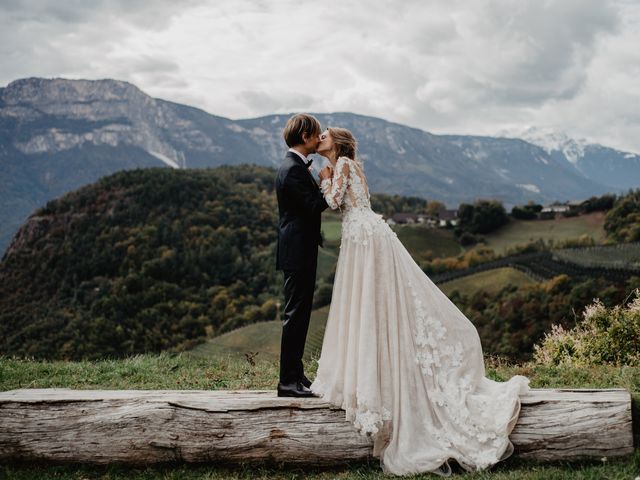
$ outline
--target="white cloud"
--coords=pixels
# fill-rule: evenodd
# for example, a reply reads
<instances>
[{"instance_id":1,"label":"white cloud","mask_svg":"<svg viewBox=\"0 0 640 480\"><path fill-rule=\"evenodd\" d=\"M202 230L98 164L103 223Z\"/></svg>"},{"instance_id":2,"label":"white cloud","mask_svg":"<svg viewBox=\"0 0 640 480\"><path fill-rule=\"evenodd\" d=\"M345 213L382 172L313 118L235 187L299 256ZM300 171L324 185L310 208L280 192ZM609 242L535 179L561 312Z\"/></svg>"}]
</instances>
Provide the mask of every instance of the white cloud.
<instances>
[{"instance_id":1,"label":"white cloud","mask_svg":"<svg viewBox=\"0 0 640 480\"><path fill-rule=\"evenodd\" d=\"M640 5L630 0L431 0L369 0L306 2L291 0L192 0L185 2L128 0L74 1L69 2L0 0L0 84L28 76L83 78L115 78L130 81L153 96L197 106L217 115L240 118L303 110L320 112L347 111L380 117L437 132L492 134L507 128L532 126L550 127L624 149L640 151L639 77L640 69Z\"/></svg>"}]
</instances>

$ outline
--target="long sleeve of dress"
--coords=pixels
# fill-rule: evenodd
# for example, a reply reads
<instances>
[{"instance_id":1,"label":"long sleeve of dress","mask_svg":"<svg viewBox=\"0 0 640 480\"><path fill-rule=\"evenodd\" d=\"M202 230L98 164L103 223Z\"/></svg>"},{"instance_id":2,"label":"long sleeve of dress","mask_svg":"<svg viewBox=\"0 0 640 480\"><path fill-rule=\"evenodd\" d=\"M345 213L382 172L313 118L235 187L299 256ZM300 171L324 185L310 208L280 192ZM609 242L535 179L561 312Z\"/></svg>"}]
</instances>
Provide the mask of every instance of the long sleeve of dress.
<instances>
[{"instance_id":1,"label":"long sleeve of dress","mask_svg":"<svg viewBox=\"0 0 640 480\"><path fill-rule=\"evenodd\" d=\"M342 203L347 188L350 175L350 170L347 157L340 157L336 163L332 177L322 180L320 186L326 202L332 210L337 210Z\"/></svg>"}]
</instances>

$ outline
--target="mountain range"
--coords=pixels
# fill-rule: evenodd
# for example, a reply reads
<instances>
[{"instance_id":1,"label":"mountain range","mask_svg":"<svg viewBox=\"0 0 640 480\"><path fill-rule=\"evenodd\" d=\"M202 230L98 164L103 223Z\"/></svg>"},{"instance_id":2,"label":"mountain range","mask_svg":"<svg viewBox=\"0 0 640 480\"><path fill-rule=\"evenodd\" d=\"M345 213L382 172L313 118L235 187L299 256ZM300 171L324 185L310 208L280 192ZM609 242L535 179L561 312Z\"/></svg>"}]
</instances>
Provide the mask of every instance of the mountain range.
<instances>
[{"instance_id":1,"label":"mountain range","mask_svg":"<svg viewBox=\"0 0 640 480\"><path fill-rule=\"evenodd\" d=\"M250 119L234 120L210 114L200 109L151 97L130 83L116 80L82 80L27 78L14 81L0 91L0 251L4 251L11 238L31 212L51 199L119 170L160 166L172 168L202 168L248 163L277 168L286 148L281 133L289 113ZM350 129L358 139L359 150L372 192L417 196L440 201L452 207L481 198L499 199L507 208L531 200L542 203L585 198L609 192L616 193L640 186L640 156L599 145L530 132L521 138L439 135L377 118L343 112L315 115L324 126L340 126Z\"/></svg>"}]
</instances>

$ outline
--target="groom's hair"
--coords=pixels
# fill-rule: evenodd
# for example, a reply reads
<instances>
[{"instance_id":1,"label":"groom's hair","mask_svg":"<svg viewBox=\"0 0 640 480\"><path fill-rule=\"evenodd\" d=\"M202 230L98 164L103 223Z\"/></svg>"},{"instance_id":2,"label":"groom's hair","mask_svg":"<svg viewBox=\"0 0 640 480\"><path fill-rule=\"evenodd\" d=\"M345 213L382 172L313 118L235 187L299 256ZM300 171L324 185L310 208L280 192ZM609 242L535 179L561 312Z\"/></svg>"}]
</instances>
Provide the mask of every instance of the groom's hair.
<instances>
[{"instance_id":1,"label":"groom's hair","mask_svg":"<svg viewBox=\"0 0 640 480\"><path fill-rule=\"evenodd\" d=\"M303 134L306 134L307 136L320 135L321 131L321 127L319 121L313 116L306 114L297 114L288 119L283 131L283 136L287 146L291 147L305 143L303 139Z\"/></svg>"}]
</instances>

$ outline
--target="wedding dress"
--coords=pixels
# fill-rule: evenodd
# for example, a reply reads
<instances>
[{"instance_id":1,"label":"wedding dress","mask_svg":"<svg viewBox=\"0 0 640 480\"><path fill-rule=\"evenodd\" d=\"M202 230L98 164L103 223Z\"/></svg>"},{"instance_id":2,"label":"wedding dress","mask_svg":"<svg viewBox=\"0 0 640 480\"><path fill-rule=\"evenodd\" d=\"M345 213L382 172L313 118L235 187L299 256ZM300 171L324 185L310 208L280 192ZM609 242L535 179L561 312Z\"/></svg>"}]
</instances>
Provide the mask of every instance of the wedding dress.
<instances>
[{"instance_id":1,"label":"wedding dress","mask_svg":"<svg viewBox=\"0 0 640 480\"><path fill-rule=\"evenodd\" d=\"M430 472L445 476L452 475L448 459L455 459L466 471L482 470L510 456L514 449L509 437L520 412L520 395L528 390L529 379L518 374L506 382L497 382L485 377L482 348L476 328L427 276L414 261L389 225L371 209L369 193L361 162L341 156L337 161L332 178L324 179L320 186L329 207L342 210L342 236L334 281L332 298L316 377L310 388L328 402L345 409L347 418L361 434L372 436L374 451L384 473L400 475Z\"/></svg>"}]
</instances>

